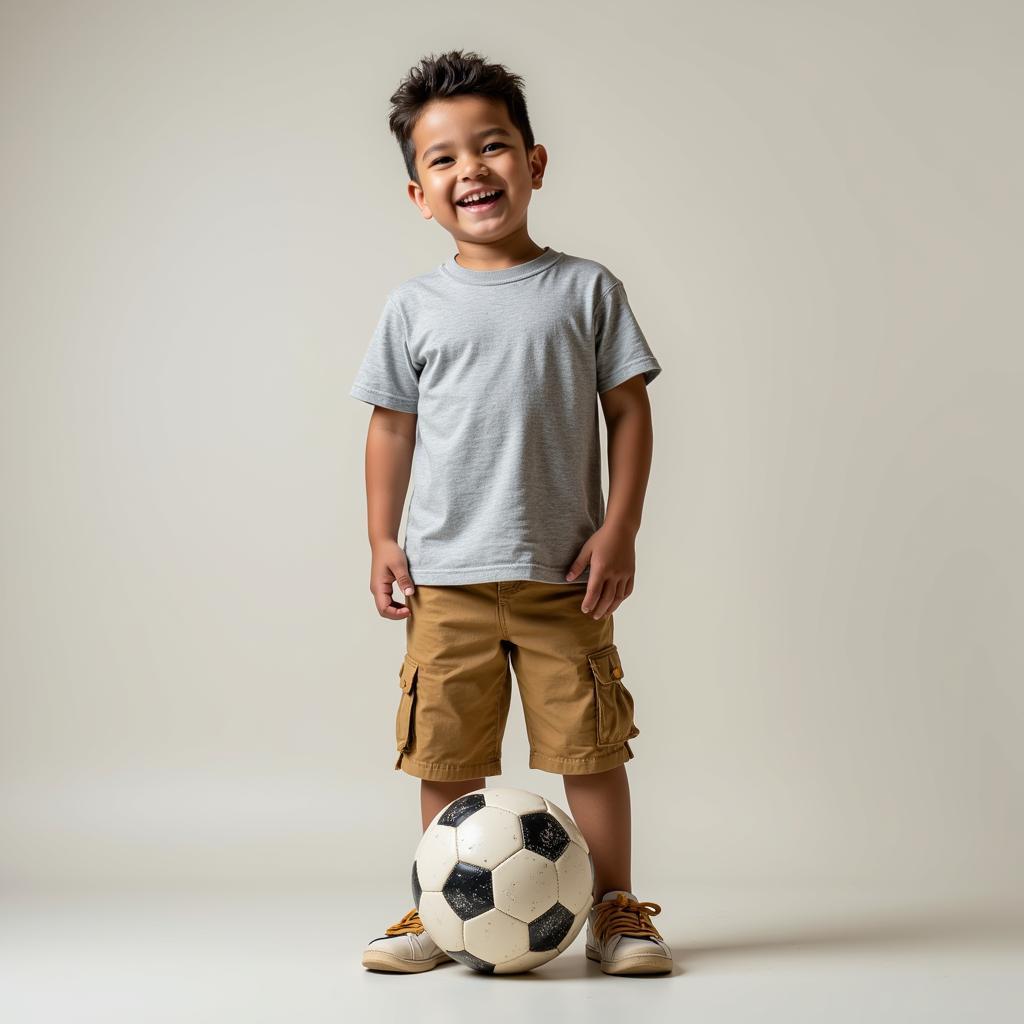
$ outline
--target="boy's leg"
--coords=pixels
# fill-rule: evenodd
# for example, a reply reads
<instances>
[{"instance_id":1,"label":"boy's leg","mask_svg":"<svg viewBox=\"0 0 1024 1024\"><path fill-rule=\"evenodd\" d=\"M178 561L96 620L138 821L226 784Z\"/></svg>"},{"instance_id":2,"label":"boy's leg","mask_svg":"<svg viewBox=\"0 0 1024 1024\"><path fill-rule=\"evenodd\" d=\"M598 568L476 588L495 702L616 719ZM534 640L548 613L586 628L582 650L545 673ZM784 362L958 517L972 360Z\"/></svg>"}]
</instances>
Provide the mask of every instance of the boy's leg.
<instances>
[{"instance_id":1,"label":"boy's leg","mask_svg":"<svg viewBox=\"0 0 1024 1024\"><path fill-rule=\"evenodd\" d=\"M511 658L523 703L530 746L530 767L561 774L572 815L590 846L595 868L595 901L612 889L630 890L631 853L630 796L625 764L633 756L628 740L639 733L633 720L633 698L625 685L621 659L614 638L613 616L595 620L579 611L588 583L566 585L523 581L509 587L505 604L512 643Z\"/></svg>"},{"instance_id":2,"label":"boy's leg","mask_svg":"<svg viewBox=\"0 0 1024 1024\"><path fill-rule=\"evenodd\" d=\"M485 787L485 778L481 777L477 779L446 782L431 781L425 779L421 779L421 807L423 830L425 831L431 822L447 804L466 794Z\"/></svg>"},{"instance_id":3,"label":"boy's leg","mask_svg":"<svg viewBox=\"0 0 1024 1024\"><path fill-rule=\"evenodd\" d=\"M564 788L573 818L586 838L594 863L595 874L594 889L595 902L599 901L604 893L613 890L631 891L631 811L629 785L625 765L621 764L609 770L593 774L563 774Z\"/></svg>"}]
</instances>

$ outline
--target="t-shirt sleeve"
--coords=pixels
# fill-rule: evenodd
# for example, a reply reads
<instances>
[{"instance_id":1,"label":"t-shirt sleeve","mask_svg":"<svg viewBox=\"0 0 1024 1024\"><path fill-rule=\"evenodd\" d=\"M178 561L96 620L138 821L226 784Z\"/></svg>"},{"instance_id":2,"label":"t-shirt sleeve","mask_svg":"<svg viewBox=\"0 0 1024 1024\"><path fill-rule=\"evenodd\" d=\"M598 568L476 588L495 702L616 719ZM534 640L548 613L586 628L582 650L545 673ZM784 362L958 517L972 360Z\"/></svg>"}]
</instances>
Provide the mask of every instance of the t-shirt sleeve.
<instances>
[{"instance_id":1,"label":"t-shirt sleeve","mask_svg":"<svg viewBox=\"0 0 1024 1024\"><path fill-rule=\"evenodd\" d=\"M418 383L419 376L409 351L405 319L392 294L389 295L350 391L352 397L371 404L409 413L417 412L419 392Z\"/></svg>"},{"instance_id":2,"label":"t-shirt sleeve","mask_svg":"<svg viewBox=\"0 0 1024 1024\"><path fill-rule=\"evenodd\" d=\"M645 384L649 385L661 372L661 368L633 314L622 282L618 281L611 288L605 291L600 300L595 314L596 377L598 393L603 393L639 373L644 373Z\"/></svg>"}]
</instances>

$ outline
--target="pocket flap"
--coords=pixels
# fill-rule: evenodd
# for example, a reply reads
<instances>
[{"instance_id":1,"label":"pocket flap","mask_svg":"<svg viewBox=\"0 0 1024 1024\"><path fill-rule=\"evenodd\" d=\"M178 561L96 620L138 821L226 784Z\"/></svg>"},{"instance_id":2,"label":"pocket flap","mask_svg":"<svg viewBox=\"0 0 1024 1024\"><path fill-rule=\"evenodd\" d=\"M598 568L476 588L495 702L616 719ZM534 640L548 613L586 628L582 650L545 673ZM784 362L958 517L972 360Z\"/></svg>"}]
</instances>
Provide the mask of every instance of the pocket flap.
<instances>
[{"instance_id":1,"label":"pocket flap","mask_svg":"<svg viewBox=\"0 0 1024 1024\"><path fill-rule=\"evenodd\" d=\"M612 644L596 652L588 654L588 659L595 675L601 683L611 684L622 679L624 675L619 654L616 645Z\"/></svg>"},{"instance_id":2,"label":"pocket flap","mask_svg":"<svg viewBox=\"0 0 1024 1024\"><path fill-rule=\"evenodd\" d=\"M402 666L399 674L400 682L400 686L403 691L411 692L414 686L416 673L418 670L418 664L406 655L403 660Z\"/></svg>"}]
</instances>

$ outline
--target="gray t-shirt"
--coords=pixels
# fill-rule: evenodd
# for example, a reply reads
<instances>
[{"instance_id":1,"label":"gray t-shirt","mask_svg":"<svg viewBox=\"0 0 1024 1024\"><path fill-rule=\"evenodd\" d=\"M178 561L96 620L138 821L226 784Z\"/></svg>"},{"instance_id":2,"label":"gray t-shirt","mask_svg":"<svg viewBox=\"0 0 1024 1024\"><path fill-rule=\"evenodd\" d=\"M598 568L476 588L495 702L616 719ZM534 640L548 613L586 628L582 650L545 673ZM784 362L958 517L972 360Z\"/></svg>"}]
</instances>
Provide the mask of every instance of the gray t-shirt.
<instances>
[{"instance_id":1,"label":"gray t-shirt","mask_svg":"<svg viewBox=\"0 0 1024 1024\"><path fill-rule=\"evenodd\" d=\"M527 580L561 584L581 545L604 523L605 503L602 489L598 394L642 372L648 385L662 370L632 314L622 282L602 264L547 248L540 256L508 269L475 272L457 263L454 254L438 267L392 288L350 394L370 404L418 414L410 501L403 546L414 583L428 585ZM575 582L589 579L589 566Z\"/></svg>"}]
</instances>

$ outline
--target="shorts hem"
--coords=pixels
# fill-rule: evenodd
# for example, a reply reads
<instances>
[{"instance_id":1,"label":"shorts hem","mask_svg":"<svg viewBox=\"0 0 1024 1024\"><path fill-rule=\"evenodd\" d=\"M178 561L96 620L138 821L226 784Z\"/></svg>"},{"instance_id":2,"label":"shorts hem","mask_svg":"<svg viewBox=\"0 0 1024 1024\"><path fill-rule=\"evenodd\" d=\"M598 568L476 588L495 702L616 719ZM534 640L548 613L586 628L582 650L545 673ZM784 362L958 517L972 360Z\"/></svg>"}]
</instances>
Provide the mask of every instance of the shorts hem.
<instances>
[{"instance_id":1,"label":"shorts hem","mask_svg":"<svg viewBox=\"0 0 1024 1024\"><path fill-rule=\"evenodd\" d=\"M400 753L394 770L401 770L412 776L430 781L463 781L481 777L501 774L501 761L497 760L468 765L434 764L411 758L406 753Z\"/></svg>"},{"instance_id":2,"label":"shorts hem","mask_svg":"<svg viewBox=\"0 0 1024 1024\"><path fill-rule=\"evenodd\" d=\"M505 564L449 569L435 569L419 568L414 562L410 569L410 575L415 585L433 586L440 585L464 585L482 583L517 581L521 580L564 585L568 587L589 582L589 565L573 582L564 579L569 567L561 568L539 565L534 563Z\"/></svg>"},{"instance_id":3,"label":"shorts hem","mask_svg":"<svg viewBox=\"0 0 1024 1024\"><path fill-rule=\"evenodd\" d=\"M564 775L594 774L611 769L632 759L634 755L627 742L621 748L597 756L582 758L569 758L546 755L531 751L528 767Z\"/></svg>"}]
</instances>

